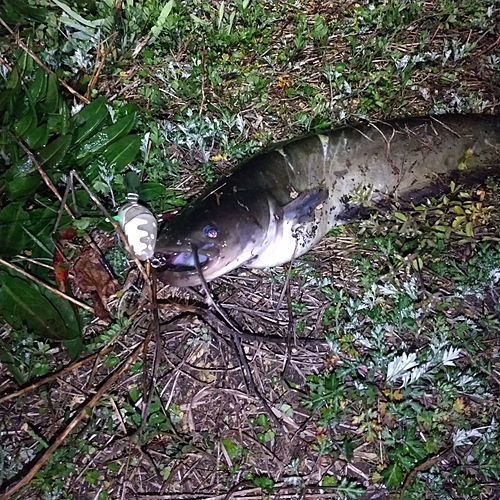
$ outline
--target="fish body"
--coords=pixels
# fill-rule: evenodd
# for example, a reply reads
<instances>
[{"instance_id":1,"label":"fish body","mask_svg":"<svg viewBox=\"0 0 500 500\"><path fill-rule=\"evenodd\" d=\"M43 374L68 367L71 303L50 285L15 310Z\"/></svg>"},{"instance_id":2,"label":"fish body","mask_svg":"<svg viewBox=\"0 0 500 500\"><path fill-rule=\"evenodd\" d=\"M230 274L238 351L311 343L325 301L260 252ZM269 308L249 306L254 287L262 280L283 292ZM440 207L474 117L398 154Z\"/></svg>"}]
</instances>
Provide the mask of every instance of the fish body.
<instances>
[{"instance_id":1,"label":"fish body","mask_svg":"<svg viewBox=\"0 0 500 500\"><path fill-rule=\"evenodd\" d=\"M281 143L243 162L228 177L223 177L160 229L153 261L162 281L179 286L189 286L201 283L195 260L196 252L204 278L209 281L242 265L253 268L281 265L302 255L312 247L333 227L353 219L357 209L364 202L377 200L389 195L408 200L422 199L430 186L435 186L440 179L460 170L466 174L500 169L500 117L472 115L440 115L435 117L412 118L342 127L331 131Z\"/></svg>"}]
</instances>

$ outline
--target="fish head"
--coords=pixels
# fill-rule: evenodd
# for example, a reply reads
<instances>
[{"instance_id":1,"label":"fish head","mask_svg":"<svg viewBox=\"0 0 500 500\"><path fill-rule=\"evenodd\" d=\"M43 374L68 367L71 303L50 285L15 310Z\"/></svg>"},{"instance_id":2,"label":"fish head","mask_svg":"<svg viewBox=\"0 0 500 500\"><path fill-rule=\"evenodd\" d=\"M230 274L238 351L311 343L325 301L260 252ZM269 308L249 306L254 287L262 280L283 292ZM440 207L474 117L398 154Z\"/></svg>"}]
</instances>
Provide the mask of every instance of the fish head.
<instances>
[{"instance_id":1,"label":"fish head","mask_svg":"<svg viewBox=\"0 0 500 500\"><path fill-rule=\"evenodd\" d=\"M261 250L267 246L276 230L276 222L280 217L278 204L266 190L260 189L241 190L234 187L212 191L189 205L178 215L166 223L160 230L152 263L158 274L159 279L165 283L181 287L202 284L197 265L197 258L204 280L210 281L256 258Z\"/></svg>"}]
</instances>

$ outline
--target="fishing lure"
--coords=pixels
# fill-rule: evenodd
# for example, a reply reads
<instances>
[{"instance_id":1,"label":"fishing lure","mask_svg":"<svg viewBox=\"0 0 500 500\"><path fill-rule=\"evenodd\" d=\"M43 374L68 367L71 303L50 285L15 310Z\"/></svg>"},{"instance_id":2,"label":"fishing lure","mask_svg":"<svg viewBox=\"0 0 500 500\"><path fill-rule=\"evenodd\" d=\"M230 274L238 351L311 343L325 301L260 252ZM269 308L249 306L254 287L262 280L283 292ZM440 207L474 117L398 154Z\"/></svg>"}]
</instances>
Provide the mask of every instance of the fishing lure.
<instances>
[{"instance_id":1,"label":"fishing lure","mask_svg":"<svg viewBox=\"0 0 500 500\"><path fill-rule=\"evenodd\" d=\"M126 197L127 203L120 208L117 216L118 222L124 233L134 254L139 260L146 261L152 258L154 251L157 238L158 224L157 220L153 213L143 205L139 204L139 197L138 192L139 180L138 175L132 172L128 172L125 177L125 184L127 188L127 193Z\"/></svg>"}]
</instances>

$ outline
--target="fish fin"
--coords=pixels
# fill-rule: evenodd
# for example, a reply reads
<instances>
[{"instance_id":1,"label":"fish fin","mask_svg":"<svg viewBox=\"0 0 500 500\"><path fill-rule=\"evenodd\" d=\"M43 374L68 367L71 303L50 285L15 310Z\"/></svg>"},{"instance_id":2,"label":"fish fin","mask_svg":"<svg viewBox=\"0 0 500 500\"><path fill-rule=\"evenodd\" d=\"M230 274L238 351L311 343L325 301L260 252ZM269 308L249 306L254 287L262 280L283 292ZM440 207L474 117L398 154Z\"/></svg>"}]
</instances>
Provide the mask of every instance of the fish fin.
<instances>
[{"instance_id":1,"label":"fish fin","mask_svg":"<svg viewBox=\"0 0 500 500\"><path fill-rule=\"evenodd\" d=\"M294 224L302 224L313 219L314 217L314 212L328 197L328 190L321 188L318 188L300 193L295 199L283 207L284 218Z\"/></svg>"}]
</instances>

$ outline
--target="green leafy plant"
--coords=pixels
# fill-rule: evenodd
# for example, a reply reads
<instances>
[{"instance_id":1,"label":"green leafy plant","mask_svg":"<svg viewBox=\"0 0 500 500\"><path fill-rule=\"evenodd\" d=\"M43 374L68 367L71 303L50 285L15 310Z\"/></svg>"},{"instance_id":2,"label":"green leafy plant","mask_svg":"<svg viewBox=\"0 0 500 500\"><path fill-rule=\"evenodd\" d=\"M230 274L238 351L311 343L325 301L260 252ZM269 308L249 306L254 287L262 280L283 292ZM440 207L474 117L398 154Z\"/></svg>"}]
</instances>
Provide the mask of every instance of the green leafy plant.
<instances>
[{"instance_id":1,"label":"green leafy plant","mask_svg":"<svg viewBox=\"0 0 500 500\"><path fill-rule=\"evenodd\" d=\"M97 192L104 192L113 198L124 199L124 189L121 175L124 169L133 163L139 153L141 142L139 136L130 134L136 119L136 108L131 105L122 106L111 114L105 98L99 98L86 106L70 110L66 96L60 91L56 73L49 74L41 68L35 68L32 61L25 52L19 52L17 61L4 83L0 101L2 116L1 143L5 154L0 165L0 190L4 192L6 199L0 211L0 257L14 260L18 254L29 254L32 259L52 260L54 252L52 237L60 205L54 194L64 183L70 169L75 167ZM36 335L65 341L69 354L74 358L82 351L80 315L69 302L44 288L29 282L28 278L4 267L0 289L0 308L4 320L18 330L23 324ZM96 221L102 220L102 215L98 214L88 198L78 196L78 206L74 205L71 209L93 214ZM35 273L39 278L50 281L44 268L35 268L20 261L22 268ZM61 218L60 227L69 226L71 220L66 215Z\"/></svg>"}]
</instances>

